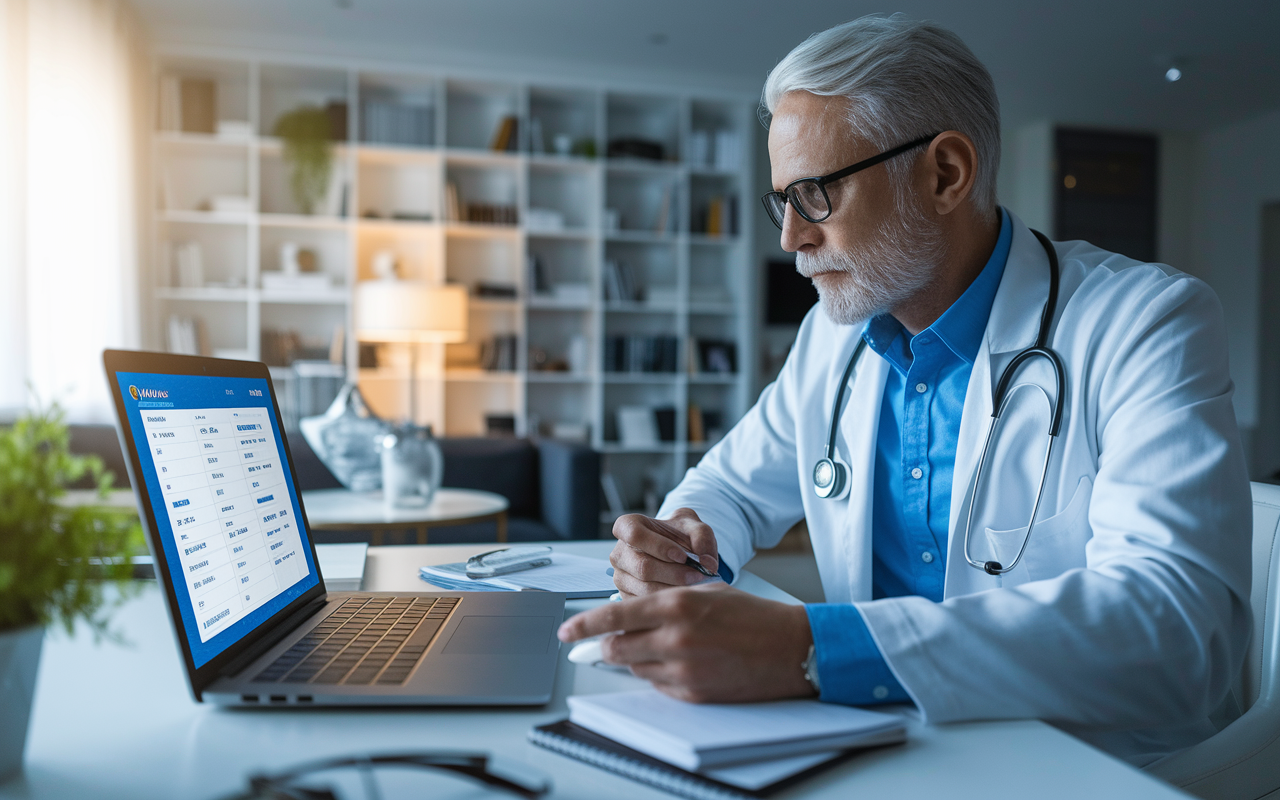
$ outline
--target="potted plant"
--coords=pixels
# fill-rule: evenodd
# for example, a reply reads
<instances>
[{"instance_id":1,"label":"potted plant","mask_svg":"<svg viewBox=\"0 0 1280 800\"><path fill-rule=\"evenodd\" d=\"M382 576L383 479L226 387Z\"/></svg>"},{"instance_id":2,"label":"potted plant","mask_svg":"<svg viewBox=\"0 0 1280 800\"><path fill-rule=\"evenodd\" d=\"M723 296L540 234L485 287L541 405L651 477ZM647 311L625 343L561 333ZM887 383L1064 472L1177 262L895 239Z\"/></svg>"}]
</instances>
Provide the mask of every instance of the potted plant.
<instances>
[{"instance_id":1,"label":"potted plant","mask_svg":"<svg viewBox=\"0 0 1280 800\"><path fill-rule=\"evenodd\" d=\"M112 636L108 624L110 609L130 595L131 557L142 546L141 530L134 515L99 506L66 504L66 486L88 475L104 499L113 479L97 457L71 455L69 448L69 430L57 405L30 412L7 429L0 429L0 781L20 770L44 628L47 624L60 623L71 633L77 621L85 623L99 636Z\"/></svg>"},{"instance_id":2,"label":"potted plant","mask_svg":"<svg viewBox=\"0 0 1280 800\"><path fill-rule=\"evenodd\" d=\"M332 161L330 116L326 110L317 106L304 105L282 115L273 126L272 134L282 139L284 160L290 165L290 187L295 201L303 213L309 215L313 213L317 204L327 192Z\"/></svg>"}]
</instances>

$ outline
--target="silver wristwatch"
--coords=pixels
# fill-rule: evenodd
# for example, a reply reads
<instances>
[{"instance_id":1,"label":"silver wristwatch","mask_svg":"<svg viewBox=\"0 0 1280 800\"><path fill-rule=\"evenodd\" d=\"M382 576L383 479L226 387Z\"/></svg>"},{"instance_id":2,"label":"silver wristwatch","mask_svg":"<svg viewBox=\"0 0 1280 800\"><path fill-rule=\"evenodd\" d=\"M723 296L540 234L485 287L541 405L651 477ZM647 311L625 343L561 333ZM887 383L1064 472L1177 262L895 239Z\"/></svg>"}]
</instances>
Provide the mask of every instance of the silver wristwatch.
<instances>
[{"instance_id":1,"label":"silver wristwatch","mask_svg":"<svg viewBox=\"0 0 1280 800\"><path fill-rule=\"evenodd\" d=\"M804 676L816 694L821 694L820 682L819 677L815 646L810 644L807 656L801 665L804 672Z\"/></svg>"}]
</instances>

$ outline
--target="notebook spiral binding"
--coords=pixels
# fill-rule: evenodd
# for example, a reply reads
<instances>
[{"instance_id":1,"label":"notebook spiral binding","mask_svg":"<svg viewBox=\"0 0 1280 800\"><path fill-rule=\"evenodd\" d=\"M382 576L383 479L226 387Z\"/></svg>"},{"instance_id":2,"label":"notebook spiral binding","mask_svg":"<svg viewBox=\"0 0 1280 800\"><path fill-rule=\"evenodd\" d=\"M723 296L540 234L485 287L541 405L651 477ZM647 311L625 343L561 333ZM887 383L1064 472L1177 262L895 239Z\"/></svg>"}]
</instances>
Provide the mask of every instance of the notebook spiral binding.
<instances>
[{"instance_id":1,"label":"notebook spiral binding","mask_svg":"<svg viewBox=\"0 0 1280 800\"><path fill-rule=\"evenodd\" d=\"M706 780L691 777L674 767L656 766L571 739L547 728L554 726L542 726L531 729L527 736L531 743L676 795L694 800L755 800L756 796L731 790Z\"/></svg>"}]
</instances>

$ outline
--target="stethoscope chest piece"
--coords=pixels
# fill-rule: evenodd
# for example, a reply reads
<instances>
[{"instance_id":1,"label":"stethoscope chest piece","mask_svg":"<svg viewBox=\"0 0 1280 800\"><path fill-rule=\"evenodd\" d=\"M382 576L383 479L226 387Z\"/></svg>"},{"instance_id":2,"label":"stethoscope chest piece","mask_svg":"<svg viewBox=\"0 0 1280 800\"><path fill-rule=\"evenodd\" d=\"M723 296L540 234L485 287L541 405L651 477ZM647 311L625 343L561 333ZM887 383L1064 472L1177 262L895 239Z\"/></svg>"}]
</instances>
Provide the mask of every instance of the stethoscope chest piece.
<instances>
[{"instance_id":1,"label":"stethoscope chest piece","mask_svg":"<svg viewBox=\"0 0 1280 800\"><path fill-rule=\"evenodd\" d=\"M816 495L821 498L836 498L842 494L848 483L848 472L845 466L827 456L817 461L813 469L813 484Z\"/></svg>"}]
</instances>

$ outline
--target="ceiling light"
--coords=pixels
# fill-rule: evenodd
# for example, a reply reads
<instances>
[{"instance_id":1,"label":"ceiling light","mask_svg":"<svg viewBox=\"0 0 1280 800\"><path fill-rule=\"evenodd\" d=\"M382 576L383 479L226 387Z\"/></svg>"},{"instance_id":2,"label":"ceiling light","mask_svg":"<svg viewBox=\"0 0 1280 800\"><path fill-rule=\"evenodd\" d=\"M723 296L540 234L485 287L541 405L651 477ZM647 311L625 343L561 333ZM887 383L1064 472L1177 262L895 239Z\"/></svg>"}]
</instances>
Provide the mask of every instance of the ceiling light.
<instances>
[{"instance_id":1,"label":"ceiling light","mask_svg":"<svg viewBox=\"0 0 1280 800\"><path fill-rule=\"evenodd\" d=\"M1167 82L1175 82L1181 79L1183 74L1181 69L1175 66L1171 66L1166 71L1164 76Z\"/></svg>"}]
</instances>

